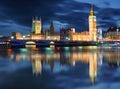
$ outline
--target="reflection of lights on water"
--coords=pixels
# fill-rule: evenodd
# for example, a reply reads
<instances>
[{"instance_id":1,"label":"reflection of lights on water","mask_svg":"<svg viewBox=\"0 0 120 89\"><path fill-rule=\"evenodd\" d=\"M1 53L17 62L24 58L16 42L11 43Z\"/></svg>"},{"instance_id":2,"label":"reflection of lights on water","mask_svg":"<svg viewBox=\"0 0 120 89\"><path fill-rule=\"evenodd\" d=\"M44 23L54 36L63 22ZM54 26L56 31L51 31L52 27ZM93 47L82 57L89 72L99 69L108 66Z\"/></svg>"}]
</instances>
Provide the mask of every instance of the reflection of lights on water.
<instances>
[{"instance_id":1,"label":"reflection of lights on water","mask_svg":"<svg viewBox=\"0 0 120 89\"><path fill-rule=\"evenodd\" d=\"M46 56L47 61L48 60L52 57L51 56L50 54Z\"/></svg>"},{"instance_id":2,"label":"reflection of lights on water","mask_svg":"<svg viewBox=\"0 0 120 89\"><path fill-rule=\"evenodd\" d=\"M76 47L72 47L73 50L76 50Z\"/></svg>"},{"instance_id":3,"label":"reflection of lights on water","mask_svg":"<svg viewBox=\"0 0 120 89\"><path fill-rule=\"evenodd\" d=\"M97 46L89 46L86 48L92 49L97 48Z\"/></svg>"},{"instance_id":4,"label":"reflection of lights on water","mask_svg":"<svg viewBox=\"0 0 120 89\"><path fill-rule=\"evenodd\" d=\"M25 48L23 48L19 50L21 51L19 52L25 52L29 51Z\"/></svg>"},{"instance_id":5,"label":"reflection of lights on water","mask_svg":"<svg viewBox=\"0 0 120 89\"><path fill-rule=\"evenodd\" d=\"M55 48L58 50L56 51L60 51L60 47Z\"/></svg>"},{"instance_id":6,"label":"reflection of lights on water","mask_svg":"<svg viewBox=\"0 0 120 89\"><path fill-rule=\"evenodd\" d=\"M84 47L82 46L78 46L79 49L82 49Z\"/></svg>"},{"instance_id":7,"label":"reflection of lights on water","mask_svg":"<svg viewBox=\"0 0 120 89\"><path fill-rule=\"evenodd\" d=\"M12 53L10 56L10 59L14 59L14 55Z\"/></svg>"},{"instance_id":8,"label":"reflection of lights on water","mask_svg":"<svg viewBox=\"0 0 120 89\"><path fill-rule=\"evenodd\" d=\"M70 48L71 47L64 47L64 48L67 52Z\"/></svg>"},{"instance_id":9,"label":"reflection of lights on water","mask_svg":"<svg viewBox=\"0 0 120 89\"><path fill-rule=\"evenodd\" d=\"M11 36L11 39L14 39L14 36Z\"/></svg>"},{"instance_id":10,"label":"reflection of lights on water","mask_svg":"<svg viewBox=\"0 0 120 89\"><path fill-rule=\"evenodd\" d=\"M35 54L35 58L38 58L39 56L39 54Z\"/></svg>"},{"instance_id":11,"label":"reflection of lights on water","mask_svg":"<svg viewBox=\"0 0 120 89\"><path fill-rule=\"evenodd\" d=\"M50 48L55 48L55 45L50 45Z\"/></svg>"},{"instance_id":12,"label":"reflection of lights on water","mask_svg":"<svg viewBox=\"0 0 120 89\"><path fill-rule=\"evenodd\" d=\"M118 62L117 60L117 66L119 66L120 64L119 60Z\"/></svg>"},{"instance_id":13,"label":"reflection of lights on water","mask_svg":"<svg viewBox=\"0 0 120 89\"><path fill-rule=\"evenodd\" d=\"M52 48L48 47L44 49L47 51L51 51L51 49Z\"/></svg>"},{"instance_id":14,"label":"reflection of lights on water","mask_svg":"<svg viewBox=\"0 0 120 89\"><path fill-rule=\"evenodd\" d=\"M7 55L11 55L12 51L12 49L7 49Z\"/></svg>"},{"instance_id":15,"label":"reflection of lights on water","mask_svg":"<svg viewBox=\"0 0 120 89\"><path fill-rule=\"evenodd\" d=\"M102 65L103 61L103 55L100 54L99 56L98 65Z\"/></svg>"},{"instance_id":16,"label":"reflection of lights on water","mask_svg":"<svg viewBox=\"0 0 120 89\"><path fill-rule=\"evenodd\" d=\"M75 66L75 62L74 60L72 65Z\"/></svg>"},{"instance_id":17,"label":"reflection of lights on water","mask_svg":"<svg viewBox=\"0 0 120 89\"><path fill-rule=\"evenodd\" d=\"M70 57L70 52L65 52L65 57L68 58Z\"/></svg>"},{"instance_id":18,"label":"reflection of lights on water","mask_svg":"<svg viewBox=\"0 0 120 89\"><path fill-rule=\"evenodd\" d=\"M68 71L69 70L69 66L65 65L61 65L58 61L55 61L54 67L54 71L51 72L57 73L63 71ZM43 68L46 69L50 70L50 65L49 64L45 64L44 63Z\"/></svg>"},{"instance_id":19,"label":"reflection of lights on water","mask_svg":"<svg viewBox=\"0 0 120 89\"><path fill-rule=\"evenodd\" d=\"M27 57L24 53L22 56L23 61L24 59L25 61Z\"/></svg>"},{"instance_id":20,"label":"reflection of lights on water","mask_svg":"<svg viewBox=\"0 0 120 89\"><path fill-rule=\"evenodd\" d=\"M33 47L32 50L38 51L40 49L38 48Z\"/></svg>"},{"instance_id":21,"label":"reflection of lights on water","mask_svg":"<svg viewBox=\"0 0 120 89\"><path fill-rule=\"evenodd\" d=\"M78 46L78 48L83 48L83 46Z\"/></svg>"},{"instance_id":22,"label":"reflection of lights on water","mask_svg":"<svg viewBox=\"0 0 120 89\"><path fill-rule=\"evenodd\" d=\"M45 48L46 52L53 52L55 49L55 47L49 47Z\"/></svg>"}]
</instances>

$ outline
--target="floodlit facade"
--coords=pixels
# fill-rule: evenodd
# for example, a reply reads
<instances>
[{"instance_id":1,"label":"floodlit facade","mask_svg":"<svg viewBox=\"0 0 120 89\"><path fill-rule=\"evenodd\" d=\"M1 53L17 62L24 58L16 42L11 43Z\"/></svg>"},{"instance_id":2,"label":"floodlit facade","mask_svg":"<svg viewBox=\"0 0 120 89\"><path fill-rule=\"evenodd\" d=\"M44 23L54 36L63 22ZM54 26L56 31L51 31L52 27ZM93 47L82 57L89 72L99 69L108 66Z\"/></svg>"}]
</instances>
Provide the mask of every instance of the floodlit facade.
<instances>
[{"instance_id":1,"label":"floodlit facade","mask_svg":"<svg viewBox=\"0 0 120 89\"><path fill-rule=\"evenodd\" d=\"M70 39L73 41L89 41L90 40L89 36L89 32L87 31L83 31L85 32L77 32L75 33L71 32L70 35Z\"/></svg>"},{"instance_id":2,"label":"floodlit facade","mask_svg":"<svg viewBox=\"0 0 120 89\"><path fill-rule=\"evenodd\" d=\"M52 20L49 28L50 29L45 30L45 32L43 35L42 26L42 22L41 17L39 20L38 17L32 19L32 30L29 36L22 36L24 37L20 36L20 34L19 33L15 33L15 38L18 39L22 39L27 40L25 39L38 40L55 40L60 41L58 40L65 41L71 41L69 40L74 41L97 41L97 36L96 21L96 16L95 16L93 7L91 7L91 8L88 20L89 24L89 31L77 32L75 32L75 28L65 29L61 30L60 28L60 34L56 34L54 31L54 25Z\"/></svg>"},{"instance_id":3,"label":"floodlit facade","mask_svg":"<svg viewBox=\"0 0 120 89\"><path fill-rule=\"evenodd\" d=\"M95 16L93 7L91 7L89 18L88 20L89 24L89 31L79 32L71 32L70 35L70 40L75 41L97 41L97 36L96 32L97 34L96 29L96 16Z\"/></svg>"},{"instance_id":4,"label":"floodlit facade","mask_svg":"<svg viewBox=\"0 0 120 89\"><path fill-rule=\"evenodd\" d=\"M51 35L46 35L45 38L47 40L55 40L60 41L60 35L58 34L55 34Z\"/></svg>"},{"instance_id":5,"label":"floodlit facade","mask_svg":"<svg viewBox=\"0 0 120 89\"><path fill-rule=\"evenodd\" d=\"M95 16L93 7L91 7L89 18L89 33L90 41L97 41L97 34L96 21L96 16Z\"/></svg>"},{"instance_id":6,"label":"floodlit facade","mask_svg":"<svg viewBox=\"0 0 120 89\"><path fill-rule=\"evenodd\" d=\"M41 34L42 30L42 24L41 17L39 21L38 17L37 17L34 19L33 17L32 22L32 33L35 34Z\"/></svg>"},{"instance_id":7,"label":"floodlit facade","mask_svg":"<svg viewBox=\"0 0 120 89\"><path fill-rule=\"evenodd\" d=\"M32 32L30 34L30 39L35 40L45 40L45 35L42 34L42 22L41 17L39 20L38 17L34 18L36 19L33 18L32 21Z\"/></svg>"}]
</instances>

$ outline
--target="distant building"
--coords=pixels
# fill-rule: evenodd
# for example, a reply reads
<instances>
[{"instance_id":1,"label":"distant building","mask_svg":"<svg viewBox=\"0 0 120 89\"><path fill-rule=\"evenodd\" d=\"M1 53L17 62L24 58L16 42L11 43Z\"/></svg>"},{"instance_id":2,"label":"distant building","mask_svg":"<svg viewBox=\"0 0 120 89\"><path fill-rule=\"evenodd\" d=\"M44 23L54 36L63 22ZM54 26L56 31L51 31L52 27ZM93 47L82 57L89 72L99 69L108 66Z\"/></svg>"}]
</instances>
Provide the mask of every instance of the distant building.
<instances>
[{"instance_id":1,"label":"distant building","mask_svg":"<svg viewBox=\"0 0 120 89\"><path fill-rule=\"evenodd\" d=\"M60 30L60 40L63 41L69 41L70 39L70 34L71 30L72 32L74 31L70 28L63 28L61 29Z\"/></svg>"},{"instance_id":2,"label":"distant building","mask_svg":"<svg viewBox=\"0 0 120 89\"><path fill-rule=\"evenodd\" d=\"M24 38L22 36L21 33L17 32L12 32L12 36L14 40L15 39L20 40Z\"/></svg>"},{"instance_id":3,"label":"distant building","mask_svg":"<svg viewBox=\"0 0 120 89\"><path fill-rule=\"evenodd\" d=\"M0 36L0 40L8 40L12 38L9 36Z\"/></svg>"},{"instance_id":4,"label":"distant building","mask_svg":"<svg viewBox=\"0 0 120 89\"><path fill-rule=\"evenodd\" d=\"M110 27L107 31L104 36L104 40L105 39L108 41L120 41L120 27Z\"/></svg>"},{"instance_id":5,"label":"distant building","mask_svg":"<svg viewBox=\"0 0 120 89\"><path fill-rule=\"evenodd\" d=\"M102 29L100 28L98 28L97 31L97 40L100 41L103 39L102 33Z\"/></svg>"}]
</instances>

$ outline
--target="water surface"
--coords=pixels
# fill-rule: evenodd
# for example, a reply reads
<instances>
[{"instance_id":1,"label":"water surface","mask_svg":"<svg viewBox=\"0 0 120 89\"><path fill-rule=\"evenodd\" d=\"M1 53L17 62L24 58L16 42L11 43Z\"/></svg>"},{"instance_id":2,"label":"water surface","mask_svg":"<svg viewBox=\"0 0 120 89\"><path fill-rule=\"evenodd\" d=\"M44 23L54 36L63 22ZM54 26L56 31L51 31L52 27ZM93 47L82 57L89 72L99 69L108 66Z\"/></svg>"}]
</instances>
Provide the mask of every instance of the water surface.
<instances>
[{"instance_id":1,"label":"water surface","mask_svg":"<svg viewBox=\"0 0 120 89\"><path fill-rule=\"evenodd\" d=\"M119 52L120 54L120 48L102 48L102 49L94 47L83 47L80 46L76 47L60 47L52 48L48 47L42 48L35 48L27 49L29 48L9 49L0 49L0 89L113 89L120 87L120 66L119 68L120 62L120 57Z\"/></svg>"}]
</instances>

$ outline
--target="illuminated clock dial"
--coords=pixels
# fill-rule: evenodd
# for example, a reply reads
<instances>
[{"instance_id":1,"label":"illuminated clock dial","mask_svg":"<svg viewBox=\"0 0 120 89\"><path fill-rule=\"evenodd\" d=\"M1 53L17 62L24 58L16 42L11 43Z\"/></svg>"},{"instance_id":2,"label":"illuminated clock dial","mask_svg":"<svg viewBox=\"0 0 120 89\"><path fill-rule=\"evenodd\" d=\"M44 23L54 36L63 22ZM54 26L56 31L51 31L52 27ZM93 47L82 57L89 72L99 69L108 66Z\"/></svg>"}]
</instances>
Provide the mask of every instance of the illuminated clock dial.
<instances>
[{"instance_id":1,"label":"illuminated clock dial","mask_svg":"<svg viewBox=\"0 0 120 89\"><path fill-rule=\"evenodd\" d=\"M96 19L93 20L96 21Z\"/></svg>"},{"instance_id":2,"label":"illuminated clock dial","mask_svg":"<svg viewBox=\"0 0 120 89\"><path fill-rule=\"evenodd\" d=\"M89 20L92 21L92 19Z\"/></svg>"}]
</instances>

